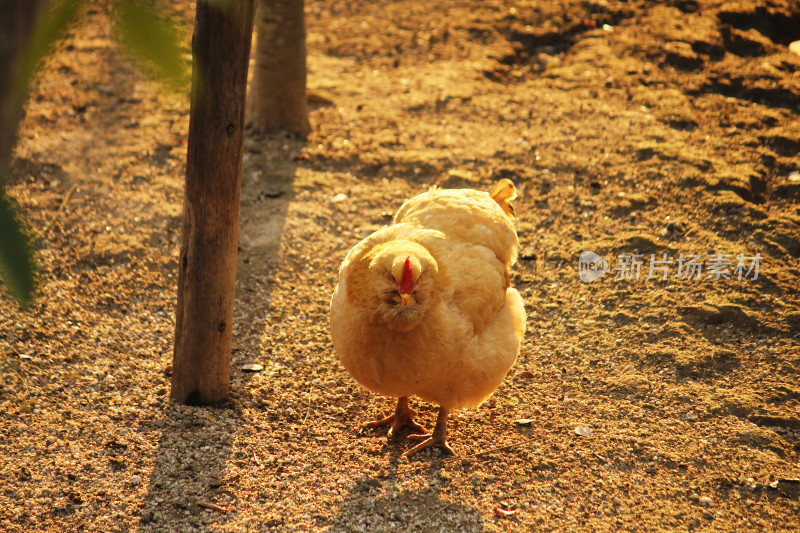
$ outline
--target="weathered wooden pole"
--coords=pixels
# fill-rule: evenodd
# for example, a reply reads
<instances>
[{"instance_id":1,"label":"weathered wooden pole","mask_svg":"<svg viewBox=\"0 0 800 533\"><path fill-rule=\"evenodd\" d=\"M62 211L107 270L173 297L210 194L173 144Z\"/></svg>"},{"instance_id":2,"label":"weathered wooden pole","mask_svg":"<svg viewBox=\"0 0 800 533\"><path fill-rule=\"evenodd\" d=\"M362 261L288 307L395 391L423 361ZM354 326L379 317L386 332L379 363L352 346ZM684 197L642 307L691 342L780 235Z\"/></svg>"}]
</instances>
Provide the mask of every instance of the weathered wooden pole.
<instances>
[{"instance_id":1,"label":"weathered wooden pole","mask_svg":"<svg viewBox=\"0 0 800 533\"><path fill-rule=\"evenodd\" d=\"M253 0L198 0L192 47L193 55L193 75L181 251L171 396L179 401L190 404L212 404L225 400L229 391L233 309L236 271L241 181L245 94L253 25Z\"/></svg>"},{"instance_id":2,"label":"weathered wooden pole","mask_svg":"<svg viewBox=\"0 0 800 533\"><path fill-rule=\"evenodd\" d=\"M258 0L256 19L257 38L251 88L247 101L247 123L256 132L271 132L284 131L305 138L310 131L306 90L307 81L304 10L304 0Z\"/></svg>"}]
</instances>

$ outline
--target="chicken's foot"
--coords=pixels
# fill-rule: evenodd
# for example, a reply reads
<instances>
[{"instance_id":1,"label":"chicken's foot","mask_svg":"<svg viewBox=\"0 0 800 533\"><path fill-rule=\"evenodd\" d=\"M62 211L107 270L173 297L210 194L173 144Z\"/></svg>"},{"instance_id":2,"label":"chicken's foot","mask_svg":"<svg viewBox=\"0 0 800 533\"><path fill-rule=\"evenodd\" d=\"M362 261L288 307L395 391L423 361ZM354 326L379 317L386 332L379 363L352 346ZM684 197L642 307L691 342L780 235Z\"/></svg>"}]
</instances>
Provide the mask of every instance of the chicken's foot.
<instances>
[{"instance_id":1,"label":"chicken's foot","mask_svg":"<svg viewBox=\"0 0 800 533\"><path fill-rule=\"evenodd\" d=\"M408 401L408 397L399 397L394 414L381 419L364 423L363 426L369 428L389 426L388 437L392 437L400 431L404 427L409 427L415 431L427 432L427 430L413 419L418 413L409 406Z\"/></svg>"},{"instance_id":2,"label":"chicken's foot","mask_svg":"<svg viewBox=\"0 0 800 533\"><path fill-rule=\"evenodd\" d=\"M449 412L446 408L440 406L435 427L432 433L418 434L412 434L407 437L412 440L421 442L401 455L401 458L407 459L419 452L430 447L438 447L447 455L455 455L455 453L446 441L447 433L447 423Z\"/></svg>"}]
</instances>

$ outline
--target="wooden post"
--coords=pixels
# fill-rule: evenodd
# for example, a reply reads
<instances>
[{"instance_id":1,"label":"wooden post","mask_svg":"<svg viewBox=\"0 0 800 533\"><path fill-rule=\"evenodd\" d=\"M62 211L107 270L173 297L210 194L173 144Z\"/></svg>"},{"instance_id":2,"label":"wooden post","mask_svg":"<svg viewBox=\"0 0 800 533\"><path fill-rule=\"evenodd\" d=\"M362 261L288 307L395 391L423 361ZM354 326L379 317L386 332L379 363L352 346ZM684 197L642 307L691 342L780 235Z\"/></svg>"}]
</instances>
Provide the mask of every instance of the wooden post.
<instances>
[{"instance_id":1,"label":"wooden post","mask_svg":"<svg viewBox=\"0 0 800 533\"><path fill-rule=\"evenodd\" d=\"M310 131L306 91L307 80L304 11L304 0L259 0L256 18L257 37L254 69L247 104L247 123L256 132L271 132L284 131L305 138Z\"/></svg>"},{"instance_id":2,"label":"wooden post","mask_svg":"<svg viewBox=\"0 0 800 533\"><path fill-rule=\"evenodd\" d=\"M178 401L193 405L218 403L227 397L230 384L230 362L240 203L245 97L253 23L253 0L198 0L192 47L194 61L183 221L183 240L181 250L171 396Z\"/></svg>"}]
</instances>

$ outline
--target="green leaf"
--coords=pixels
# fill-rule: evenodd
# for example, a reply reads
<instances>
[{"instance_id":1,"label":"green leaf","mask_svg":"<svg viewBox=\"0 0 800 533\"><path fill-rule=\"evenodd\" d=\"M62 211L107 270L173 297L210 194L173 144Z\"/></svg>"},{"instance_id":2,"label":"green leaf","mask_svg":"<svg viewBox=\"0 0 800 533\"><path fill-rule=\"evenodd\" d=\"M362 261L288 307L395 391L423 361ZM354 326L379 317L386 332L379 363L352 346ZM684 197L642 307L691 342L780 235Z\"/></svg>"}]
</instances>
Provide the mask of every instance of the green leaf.
<instances>
[{"instance_id":1,"label":"green leaf","mask_svg":"<svg viewBox=\"0 0 800 533\"><path fill-rule=\"evenodd\" d=\"M36 288L32 248L27 234L24 230L18 215L19 211L14 202L6 196L4 190L0 187L0 274L5 281L13 297L14 297L24 309L31 303Z\"/></svg>"},{"instance_id":2,"label":"green leaf","mask_svg":"<svg viewBox=\"0 0 800 533\"><path fill-rule=\"evenodd\" d=\"M54 43L63 37L71 25L77 21L84 0L61 0L53 3L49 9L43 9L39 16L29 42L23 53L14 78L14 97L18 99L24 99L27 95L31 80L42 59L51 49Z\"/></svg>"},{"instance_id":3,"label":"green leaf","mask_svg":"<svg viewBox=\"0 0 800 533\"><path fill-rule=\"evenodd\" d=\"M189 75L187 66L181 57L180 37L175 23L157 9L151 2L140 0L118 0L117 5L115 23L120 42L144 68L152 70L155 75L169 86L177 90L185 89L189 84Z\"/></svg>"}]
</instances>

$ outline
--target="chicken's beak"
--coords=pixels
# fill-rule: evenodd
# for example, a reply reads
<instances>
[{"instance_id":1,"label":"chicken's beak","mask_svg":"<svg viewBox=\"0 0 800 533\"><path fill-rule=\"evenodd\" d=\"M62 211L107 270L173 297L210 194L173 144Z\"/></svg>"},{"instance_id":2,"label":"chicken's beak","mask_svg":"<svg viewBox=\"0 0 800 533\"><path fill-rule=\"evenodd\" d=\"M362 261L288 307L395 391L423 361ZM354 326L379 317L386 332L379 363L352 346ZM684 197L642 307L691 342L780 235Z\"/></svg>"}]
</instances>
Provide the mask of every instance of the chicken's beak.
<instances>
[{"instance_id":1,"label":"chicken's beak","mask_svg":"<svg viewBox=\"0 0 800 533\"><path fill-rule=\"evenodd\" d=\"M411 294L405 294L401 293L400 296L403 305L408 305L408 303L410 299Z\"/></svg>"}]
</instances>

